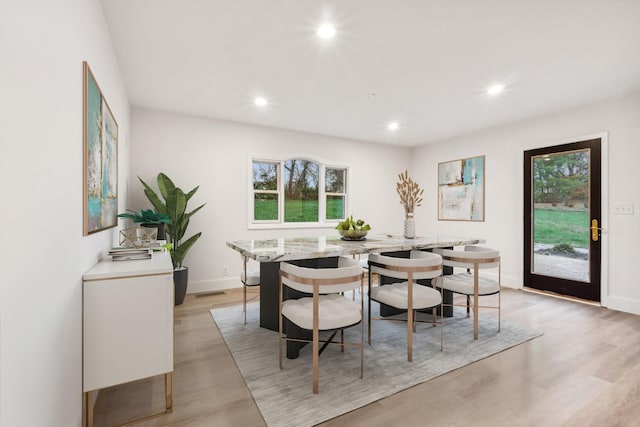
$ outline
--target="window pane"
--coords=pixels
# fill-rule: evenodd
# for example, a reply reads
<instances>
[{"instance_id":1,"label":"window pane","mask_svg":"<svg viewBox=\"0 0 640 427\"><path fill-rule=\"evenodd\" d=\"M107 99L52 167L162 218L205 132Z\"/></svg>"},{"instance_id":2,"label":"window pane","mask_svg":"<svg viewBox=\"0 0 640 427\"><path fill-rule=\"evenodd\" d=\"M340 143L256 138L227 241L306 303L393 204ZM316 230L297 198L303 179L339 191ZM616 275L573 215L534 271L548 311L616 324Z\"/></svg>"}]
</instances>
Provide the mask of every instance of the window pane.
<instances>
[{"instance_id":1,"label":"window pane","mask_svg":"<svg viewBox=\"0 0 640 427\"><path fill-rule=\"evenodd\" d=\"M327 196L326 205L326 219L329 220L339 219L340 220L346 218L345 209L345 196Z\"/></svg>"},{"instance_id":2,"label":"window pane","mask_svg":"<svg viewBox=\"0 0 640 427\"><path fill-rule=\"evenodd\" d=\"M345 193L345 169L335 169L327 168L325 172L325 191L331 193Z\"/></svg>"},{"instance_id":3,"label":"window pane","mask_svg":"<svg viewBox=\"0 0 640 427\"><path fill-rule=\"evenodd\" d=\"M298 159L284 161L284 170L285 222L318 222L318 202L319 190L318 186L319 168L318 164L306 160Z\"/></svg>"},{"instance_id":4,"label":"window pane","mask_svg":"<svg viewBox=\"0 0 640 427\"><path fill-rule=\"evenodd\" d=\"M532 273L589 283L589 264L588 260L590 236L589 230L590 222L589 207L590 153L588 149L572 152L564 152L532 157L532 188L534 205L532 218L534 251ZM552 263L548 261L562 259L563 263Z\"/></svg>"},{"instance_id":5,"label":"window pane","mask_svg":"<svg viewBox=\"0 0 640 427\"><path fill-rule=\"evenodd\" d=\"M278 195L274 194L254 193L254 220L278 220Z\"/></svg>"},{"instance_id":6,"label":"window pane","mask_svg":"<svg viewBox=\"0 0 640 427\"><path fill-rule=\"evenodd\" d=\"M270 190L277 191L277 164L264 162L259 162L253 161L253 186L254 190Z\"/></svg>"}]
</instances>

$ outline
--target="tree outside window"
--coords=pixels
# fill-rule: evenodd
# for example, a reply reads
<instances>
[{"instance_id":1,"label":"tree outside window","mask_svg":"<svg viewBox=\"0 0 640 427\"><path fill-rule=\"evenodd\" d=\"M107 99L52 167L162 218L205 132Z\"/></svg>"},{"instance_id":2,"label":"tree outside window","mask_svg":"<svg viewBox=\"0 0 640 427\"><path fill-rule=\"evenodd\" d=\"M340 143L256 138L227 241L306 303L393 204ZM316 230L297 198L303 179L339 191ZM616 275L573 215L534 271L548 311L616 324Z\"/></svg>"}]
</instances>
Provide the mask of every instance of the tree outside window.
<instances>
[{"instance_id":1,"label":"tree outside window","mask_svg":"<svg viewBox=\"0 0 640 427\"><path fill-rule=\"evenodd\" d=\"M319 180L319 173L320 169L318 164L304 159L292 159L284 162L284 222L318 222Z\"/></svg>"}]
</instances>

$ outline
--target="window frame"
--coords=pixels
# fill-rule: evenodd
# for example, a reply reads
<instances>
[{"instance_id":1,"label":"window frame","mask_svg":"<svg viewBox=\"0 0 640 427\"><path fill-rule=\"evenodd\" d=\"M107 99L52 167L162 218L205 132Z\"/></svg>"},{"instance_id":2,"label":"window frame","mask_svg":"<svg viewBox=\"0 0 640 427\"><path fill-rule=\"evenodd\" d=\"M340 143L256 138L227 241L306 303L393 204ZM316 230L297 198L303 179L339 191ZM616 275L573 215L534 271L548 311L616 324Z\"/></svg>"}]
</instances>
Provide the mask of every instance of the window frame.
<instances>
[{"instance_id":1,"label":"window frame","mask_svg":"<svg viewBox=\"0 0 640 427\"><path fill-rule=\"evenodd\" d=\"M275 158L270 156L248 155L248 196L247 225L248 229L285 229L308 228L333 228L343 219L326 219L326 207L327 195L335 195L344 196L345 200L344 215L349 211L349 178L350 168L346 165L326 162L309 156L300 155L288 156L284 158ZM284 163L290 160L305 160L315 163L319 166L318 181L318 222L284 222L284 206L285 202L284 187ZM277 164L277 191L269 190L255 190L253 178L253 162ZM276 220L254 220L254 202L256 193L278 193L278 216ZM344 193L326 193L325 172L327 168L344 170L345 176Z\"/></svg>"}]
</instances>

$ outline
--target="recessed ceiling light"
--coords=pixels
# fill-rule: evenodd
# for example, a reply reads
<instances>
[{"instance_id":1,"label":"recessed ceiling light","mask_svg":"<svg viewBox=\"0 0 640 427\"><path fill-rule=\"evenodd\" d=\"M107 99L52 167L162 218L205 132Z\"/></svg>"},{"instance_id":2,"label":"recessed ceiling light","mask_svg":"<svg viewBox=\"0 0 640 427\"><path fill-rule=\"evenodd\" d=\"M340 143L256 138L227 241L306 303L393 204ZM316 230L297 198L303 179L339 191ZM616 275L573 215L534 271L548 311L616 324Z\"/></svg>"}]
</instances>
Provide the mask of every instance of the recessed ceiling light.
<instances>
[{"instance_id":1,"label":"recessed ceiling light","mask_svg":"<svg viewBox=\"0 0 640 427\"><path fill-rule=\"evenodd\" d=\"M254 100L254 104L257 106L261 107L265 107L268 103L266 99L263 97L256 97Z\"/></svg>"},{"instance_id":2,"label":"recessed ceiling light","mask_svg":"<svg viewBox=\"0 0 640 427\"><path fill-rule=\"evenodd\" d=\"M494 84L487 89L486 94L494 96L500 94L504 89L504 85L502 84Z\"/></svg>"},{"instance_id":3,"label":"recessed ceiling light","mask_svg":"<svg viewBox=\"0 0 640 427\"><path fill-rule=\"evenodd\" d=\"M318 36L324 39L330 39L334 37L336 33L336 29L335 28L332 24L328 23L324 23L318 28L317 33Z\"/></svg>"},{"instance_id":4,"label":"recessed ceiling light","mask_svg":"<svg viewBox=\"0 0 640 427\"><path fill-rule=\"evenodd\" d=\"M390 122L387 127L389 129L387 130L393 131L397 130L399 127L399 123L394 121L395 122Z\"/></svg>"}]
</instances>

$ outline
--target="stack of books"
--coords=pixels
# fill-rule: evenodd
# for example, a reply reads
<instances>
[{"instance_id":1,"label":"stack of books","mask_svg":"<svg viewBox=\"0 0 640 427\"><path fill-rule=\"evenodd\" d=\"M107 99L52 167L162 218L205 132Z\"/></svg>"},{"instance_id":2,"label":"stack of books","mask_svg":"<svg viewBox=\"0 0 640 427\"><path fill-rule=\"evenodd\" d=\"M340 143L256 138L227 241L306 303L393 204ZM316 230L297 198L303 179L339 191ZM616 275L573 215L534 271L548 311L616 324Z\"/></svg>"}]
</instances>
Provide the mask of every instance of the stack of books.
<instances>
[{"instance_id":1,"label":"stack of books","mask_svg":"<svg viewBox=\"0 0 640 427\"><path fill-rule=\"evenodd\" d=\"M151 249L147 248L116 247L111 249L108 253L109 256L111 256L113 261L143 260L152 258L152 253Z\"/></svg>"}]
</instances>

